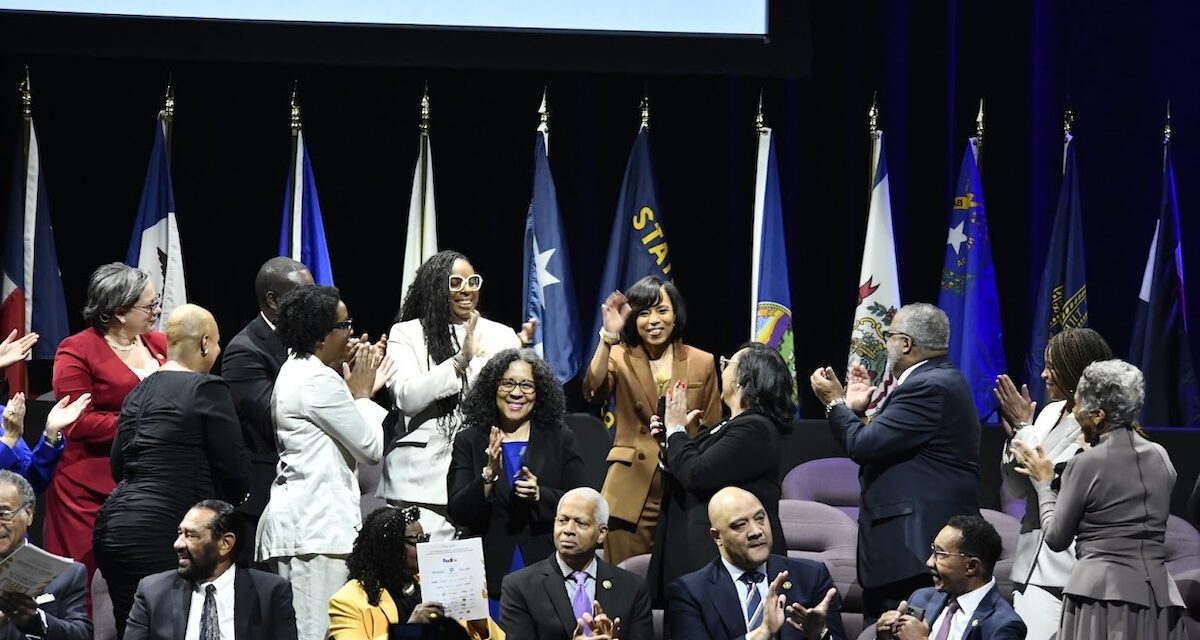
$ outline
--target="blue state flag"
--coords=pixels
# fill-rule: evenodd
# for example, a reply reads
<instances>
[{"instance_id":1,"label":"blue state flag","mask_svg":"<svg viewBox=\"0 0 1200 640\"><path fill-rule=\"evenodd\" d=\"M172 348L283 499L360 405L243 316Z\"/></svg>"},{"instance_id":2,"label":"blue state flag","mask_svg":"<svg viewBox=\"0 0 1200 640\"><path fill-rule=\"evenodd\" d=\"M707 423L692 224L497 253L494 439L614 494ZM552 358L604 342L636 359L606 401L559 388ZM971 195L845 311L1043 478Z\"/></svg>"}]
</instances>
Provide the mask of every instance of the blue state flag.
<instances>
[{"instance_id":1,"label":"blue state flag","mask_svg":"<svg viewBox=\"0 0 1200 640\"><path fill-rule=\"evenodd\" d=\"M793 314L789 285L790 281L783 218L777 157L771 127L761 127L759 132L758 155L756 170L755 208L751 287L754 297L751 310L751 339L778 350L795 379L795 354L792 322Z\"/></svg>"},{"instance_id":2,"label":"blue state flag","mask_svg":"<svg viewBox=\"0 0 1200 640\"><path fill-rule=\"evenodd\" d=\"M1200 426L1200 395L1193 365L1184 293L1183 248L1169 142L1165 150L1160 214L1152 241L1140 291L1129 361L1141 369L1145 377L1145 401L1141 416L1142 424L1158 426Z\"/></svg>"},{"instance_id":3,"label":"blue state flag","mask_svg":"<svg viewBox=\"0 0 1200 640\"><path fill-rule=\"evenodd\" d=\"M283 218L279 247L280 255L290 257L304 264L311 273L316 284L329 286L333 285L333 277L312 164L304 142L302 130L296 127L293 133L295 147L285 195Z\"/></svg>"},{"instance_id":4,"label":"blue state flag","mask_svg":"<svg viewBox=\"0 0 1200 640\"><path fill-rule=\"evenodd\" d=\"M142 194L125 263L147 272L162 300L161 312L158 324L160 330L165 328L167 319L175 308L187 302L182 252L166 138L168 119L166 112L160 111L156 119L155 135Z\"/></svg>"},{"instance_id":5,"label":"blue state flag","mask_svg":"<svg viewBox=\"0 0 1200 640\"><path fill-rule=\"evenodd\" d=\"M945 260L942 272L938 306L946 312L950 323L949 358L962 372L970 386L977 410L982 417L992 413L996 406L992 391L996 378L1005 371L1004 355L998 296L988 229L986 210L976 156L977 139L970 138L964 155L950 217Z\"/></svg>"},{"instance_id":6,"label":"blue state flag","mask_svg":"<svg viewBox=\"0 0 1200 640\"><path fill-rule=\"evenodd\" d=\"M1025 374L1031 397L1041 406L1045 406L1045 388L1040 376L1044 366L1044 351L1050 338L1067 329L1087 327L1088 314L1082 219L1076 154L1072 138L1068 135L1064 152L1064 171L1047 258L1040 285L1038 302L1033 319L1030 348L1026 357Z\"/></svg>"},{"instance_id":7,"label":"blue state flag","mask_svg":"<svg viewBox=\"0 0 1200 640\"><path fill-rule=\"evenodd\" d=\"M532 346L548 363L560 383L565 383L579 372L582 359L577 312L568 250L547 153L546 134L540 131L536 136L533 191L525 226L524 259L525 271L522 308L526 317L538 320Z\"/></svg>"}]
</instances>

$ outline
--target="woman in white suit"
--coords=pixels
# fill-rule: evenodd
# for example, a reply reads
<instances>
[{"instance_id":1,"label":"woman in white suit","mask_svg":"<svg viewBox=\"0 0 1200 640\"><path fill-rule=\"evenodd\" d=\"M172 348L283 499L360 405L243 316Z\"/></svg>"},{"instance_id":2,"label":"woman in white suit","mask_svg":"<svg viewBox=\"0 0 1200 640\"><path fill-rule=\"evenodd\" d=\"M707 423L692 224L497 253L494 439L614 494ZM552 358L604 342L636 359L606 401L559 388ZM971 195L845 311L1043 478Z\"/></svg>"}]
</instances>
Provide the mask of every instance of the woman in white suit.
<instances>
[{"instance_id":1,"label":"woman in white suit","mask_svg":"<svg viewBox=\"0 0 1200 640\"><path fill-rule=\"evenodd\" d=\"M477 308L483 280L463 254L447 250L433 255L418 270L406 294L397 320L390 332L386 350L396 364L396 372L389 383L392 398L401 415L401 426L385 447L385 460L377 495L395 506L419 506L420 522L433 541L452 540L456 532L447 515L447 481L452 443L463 426L459 404L491 355L510 348L519 348L533 341L534 322L525 323L519 335L508 327L481 317Z\"/></svg>"},{"instance_id":2,"label":"woman in white suit","mask_svg":"<svg viewBox=\"0 0 1200 640\"><path fill-rule=\"evenodd\" d=\"M1042 377L1049 402L1034 419L1035 402L1031 401L1027 387L1018 390L1006 374L999 376L995 390L1004 426L1012 442L1022 442L1034 448L1041 446L1056 467L1056 477L1081 447L1081 429L1073 415L1075 392L1084 369L1093 362L1113 358L1111 350L1099 333L1090 329L1072 329L1057 334L1049 340L1045 352ZM1047 640L1059 631L1064 587L1076 562L1074 545L1060 552L1053 551L1046 546L1039 516L1037 494L1029 478L1017 470L1018 461L1010 444L1002 453L1003 484L1007 492L1014 497L1024 497L1027 503L1015 554L1011 579L1014 584L1014 609L1026 623L1028 631L1027 640Z\"/></svg>"},{"instance_id":3,"label":"woman in white suit","mask_svg":"<svg viewBox=\"0 0 1200 640\"><path fill-rule=\"evenodd\" d=\"M352 345L353 324L336 288L311 285L298 287L281 299L275 330L290 354L275 382L272 404L280 462L267 506L258 525L256 559L269 563L278 574L291 581L299 640L325 640L328 629L328 600L347 580L346 556L351 552L360 520L360 492L356 472L358 463L376 464L383 449L381 425L387 411L370 399L392 372L391 362L373 349L365 337Z\"/></svg>"}]
</instances>

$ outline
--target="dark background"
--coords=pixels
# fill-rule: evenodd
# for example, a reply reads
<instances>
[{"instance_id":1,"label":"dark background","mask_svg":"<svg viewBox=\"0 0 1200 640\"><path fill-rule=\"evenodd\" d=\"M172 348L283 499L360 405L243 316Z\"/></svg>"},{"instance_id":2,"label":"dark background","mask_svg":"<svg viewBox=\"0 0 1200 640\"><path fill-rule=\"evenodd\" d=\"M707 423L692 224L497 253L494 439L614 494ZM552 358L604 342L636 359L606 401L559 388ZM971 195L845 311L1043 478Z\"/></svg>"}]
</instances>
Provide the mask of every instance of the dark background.
<instances>
[{"instance_id":1,"label":"dark background","mask_svg":"<svg viewBox=\"0 0 1200 640\"><path fill-rule=\"evenodd\" d=\"M869 157L865 115L876 90L886 139L903 300L936 302L953 184L981 97L988 118L982 169L1010 371L1021 371L1059 185L1063 110L1069 104L1075 112L1089 286L1090 324L1126 354L1136 298L1161 195L1162 124L1170 98L1192 327L1200 304L1200 223L1194 213L1200 197L1200 90L1193 81L1200 54L1191 39L1200 21L1200 3L1177 0L1157 2L910 2L850 0L834 2L772 2L769 40L257 24L0 14L0 90L0 149L13 149L21 129L16 88L27 64L64 284L74 329L92 268L125 257L166 78L172 74L177 98L172 171L191 299L215 312L226 341L256 313L251 281L259 264L276 253L289 155L288 102L294 80L299 82L305 132L317 178L335 276L359 328L386 332L400 302L399 278L422 86L429 83L440 246L465 252L487 280L480 308L492 318L515 326L519 321L523 222L530 198L533 138L542 87L550 87L551 163L565 220L585 336L596 318L598 285L624 166L638 126L638 101L648 91L660 203L677 283L690 303L690 343L717 353L731 353L747 334L755 146L754 119L760 89L778 142L804 413L821 413L804 380L814 366L845 362L866 220ZM12 153L0 153L0 176L11 176ZM578 408L577 383L567 387Z\"/></svg>"}]
</instances>

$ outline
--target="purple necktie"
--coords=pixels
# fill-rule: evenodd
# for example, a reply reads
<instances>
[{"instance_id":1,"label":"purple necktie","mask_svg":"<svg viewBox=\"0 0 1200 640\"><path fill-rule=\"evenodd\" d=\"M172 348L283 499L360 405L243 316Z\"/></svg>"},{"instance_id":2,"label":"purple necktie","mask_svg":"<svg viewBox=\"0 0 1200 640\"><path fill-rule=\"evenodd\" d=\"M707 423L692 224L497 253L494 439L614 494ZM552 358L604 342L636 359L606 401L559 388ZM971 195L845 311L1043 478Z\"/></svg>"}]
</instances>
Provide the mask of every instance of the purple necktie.
<instances>
[{"instance_id":1,"label":"purple necktie","mask_svg":"<svg viewBox=\"0 0 1200 640\"><path fill-rule=\"evenodd\" d=\"M935 640L948 640L952 623L953 616L958 612L960 608L956 599L951 599L947 607L943 623L936 636Z\"/></svg>"},{"instance_id":2,"label":"purple necktie","mask_svg":"<svg viewBox=\"0 0 1200 640\"><path fill-rule=\"evenodd\" d=\"M573 611L576 619L582 620L585 613L589 615L593 613L592 601L588 594L586 587L589 576L586 572L578 571L570 573L569 579L575 581L576 585L572 601ZM584 636L591 636L590 630L584 625Z\"/></svg>"}]
</instances>

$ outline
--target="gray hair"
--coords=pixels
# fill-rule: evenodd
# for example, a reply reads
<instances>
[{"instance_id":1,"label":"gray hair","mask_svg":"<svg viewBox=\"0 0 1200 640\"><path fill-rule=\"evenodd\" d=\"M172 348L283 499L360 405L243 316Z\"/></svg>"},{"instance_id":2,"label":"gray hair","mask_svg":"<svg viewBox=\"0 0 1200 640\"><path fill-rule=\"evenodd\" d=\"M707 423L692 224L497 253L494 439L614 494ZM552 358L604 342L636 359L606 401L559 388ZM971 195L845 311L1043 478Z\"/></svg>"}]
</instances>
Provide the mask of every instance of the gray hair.
<instances>
[{"instance_id":1,"label":"gray hair","mask_svg":"<svg viewBox=\"0 0 1200 640\"><path fill-rule=\"evenodd\" d=\"M16 488L20 499L23 505L33 505L36 501L36 495L31 485L27 479L17 473L7 470L0 470L0 485L8 485Z\"/></svg>"},{"instance_id":2,"label":"gray hair","mask_svg":"<svg viewBox=\"0 0 1200 640\"><path fill-rule=\"evenodd\" d=\"M1079 407L1086 412L1102 410L1106 413L1106 421L1113 426L1128 426L1133 424L1144 403L1145 393L1145 385L1143 375L1135 366L1118 359L1094 362L1085 368L1080 378L1077 388Z\"/></svg>"},{"instance_id":3,"label":"gray hair","mask_svg":"<svg viewBox=\"0 0 1200 640\"><path fill-rule=\"evenodd\" d=\"M112 321L117 308L132 308L142 295L150 276L146 272L119 262L115 262L100 266L93 273L88 283L86 303L82 311L83 318L93 327L103 332Z\"/></svg>"},{"instance_id":4,"label":"gray hair","mask_svg":"<svg viewBox=\"0 0 1200 640\"><path fill-rule=\"evenodd\" d=\"M560 499L560 503L569 497L580 496L584 497L594 502L593 518L597 526L607 526L609 517L609 506L602 494L593 488L589 487L580 487L567 491Z\"/></svg>"},{"instance_id":5,"label":"gray hair","mask_svg":"<svg viewBox=\"0 0 1200 640\"><path fill-rule=\"evenodd\" d=\"M897 317L903 313L901 327L893 320L890 329L896 333L903 333L909 336L916 347L924 351L943 351L949 348L950 327L948 318L945 312L936 306L928 303L912 303L904 306L897 312Z\"/></svg>"}]
</instances>

